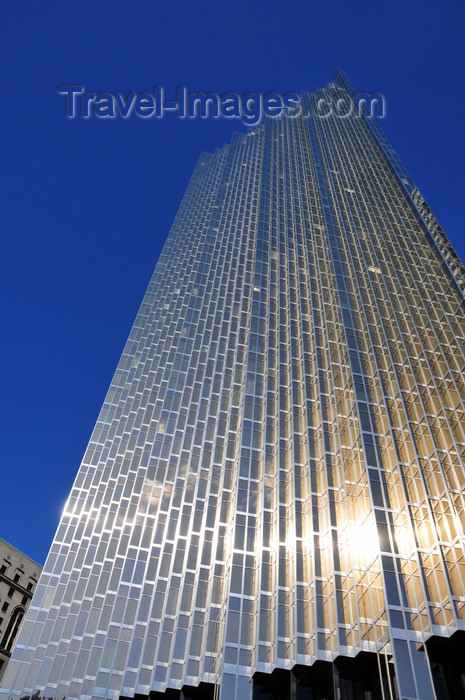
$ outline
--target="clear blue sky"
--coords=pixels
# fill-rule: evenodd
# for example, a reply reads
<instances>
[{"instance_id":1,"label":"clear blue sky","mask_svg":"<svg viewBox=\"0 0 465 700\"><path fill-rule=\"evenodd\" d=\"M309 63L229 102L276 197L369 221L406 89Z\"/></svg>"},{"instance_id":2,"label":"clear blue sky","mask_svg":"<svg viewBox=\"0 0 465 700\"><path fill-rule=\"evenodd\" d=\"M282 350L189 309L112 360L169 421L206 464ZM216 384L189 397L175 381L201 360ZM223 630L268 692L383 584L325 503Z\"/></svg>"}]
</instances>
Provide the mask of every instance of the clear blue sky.
<instances>
[{"instance_id":1,"label":"clear blue sky","mask_svg":"<svg viewBox=\"0 0 465 700\"><path fill-rule=\"evenodd\" d=\"M345 68L359 90L383 92L388 110L382 126L463 259L465 250L463 235L465 93L463 89L465 4L427 0L380 2L360 0L215 1L99 0L64 1L2 0L0 62L3 67L1 102L1 281L3 295L1 361L1 536L42 564L102 402L159 253L200 152L211 151L229 140L233 130L244 130L237 122L222 120L181 120L168 116L161 120L67 120L57 85L77 83L94 92L148 92L158 83L173 91L181 83L191 90L225 92L312 90L333 78L335 68Z\"/></svg>"}]
</instances>

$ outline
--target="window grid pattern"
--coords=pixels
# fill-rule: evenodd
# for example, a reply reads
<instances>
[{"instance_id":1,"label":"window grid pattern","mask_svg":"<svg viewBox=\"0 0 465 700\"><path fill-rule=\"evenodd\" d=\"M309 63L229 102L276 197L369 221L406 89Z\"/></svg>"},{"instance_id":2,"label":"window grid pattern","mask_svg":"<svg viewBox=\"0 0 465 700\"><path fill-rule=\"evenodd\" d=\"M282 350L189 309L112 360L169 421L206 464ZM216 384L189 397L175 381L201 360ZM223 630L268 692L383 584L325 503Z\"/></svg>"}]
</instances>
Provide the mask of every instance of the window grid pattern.
<instances>
[{"instance_id":1,"label":"window grid pattern","mask_svg":"<svg viewBox=\"0 0 465 700\"><path fill-rule=\"evenodd\" d=\"M249 697L251 674L371 651L392 655L401 695L422 700L435 697L422 645L431 635L447 636L465 627L464 300L457 274L446 259L451 247L384 137L368 118L274 118L211 155L202 153L144 298L95 427L5 677L9 698L39 689L47 697L85 698L130 696L207 682L219 685L220 700ZM351 87L339 73L324 89L329 97Z\"/></svg>"}]
</instances>

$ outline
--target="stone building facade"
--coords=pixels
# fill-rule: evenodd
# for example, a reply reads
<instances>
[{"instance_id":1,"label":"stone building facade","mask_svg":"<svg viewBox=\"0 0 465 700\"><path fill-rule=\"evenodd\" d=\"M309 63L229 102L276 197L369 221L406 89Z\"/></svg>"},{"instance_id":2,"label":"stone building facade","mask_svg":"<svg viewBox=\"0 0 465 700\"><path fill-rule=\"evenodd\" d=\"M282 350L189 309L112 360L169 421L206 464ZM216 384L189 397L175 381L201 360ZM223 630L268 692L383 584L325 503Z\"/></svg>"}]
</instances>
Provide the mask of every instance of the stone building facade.
<instances>
[{"instance_id":1,"label":"stone building facade","mask_svg":"<svg viewBox=\"0 0 465 700\"><path fill-rule=\"evenodd\" d=\"M19 629L34 592L42 567L38 564L4 540L0 538L0 680L6 668Z\"/></svg>"}]
</instances>

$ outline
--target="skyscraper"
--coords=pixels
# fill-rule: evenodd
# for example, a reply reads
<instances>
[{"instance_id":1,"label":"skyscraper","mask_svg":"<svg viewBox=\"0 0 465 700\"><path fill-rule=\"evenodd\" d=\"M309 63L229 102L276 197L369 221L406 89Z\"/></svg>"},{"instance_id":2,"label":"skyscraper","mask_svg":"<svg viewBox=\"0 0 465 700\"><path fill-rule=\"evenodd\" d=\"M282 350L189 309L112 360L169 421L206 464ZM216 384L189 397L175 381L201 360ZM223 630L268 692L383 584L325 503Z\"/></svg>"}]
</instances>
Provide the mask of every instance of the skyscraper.
<instances>
[{"instance_id":1,"label":"skyscraper","mask_svg":"<svg viewBox=\"0 0 465 700\"><path fill-rule=\"evenodd\" d=\"M307 114L275 118L211 154L201 156L141 306L97 422L7 671L0 697L93 698L217 698L221 700L322 699L465 698L464 672L457 655L465 631L465 499L464 269L440 227L374 120L362 114L320 116L314 111L315 96L302 95ZM357 103L357 95L343 72L317 93L329 104L342 95Z\"/></svg>"}]
</instances>

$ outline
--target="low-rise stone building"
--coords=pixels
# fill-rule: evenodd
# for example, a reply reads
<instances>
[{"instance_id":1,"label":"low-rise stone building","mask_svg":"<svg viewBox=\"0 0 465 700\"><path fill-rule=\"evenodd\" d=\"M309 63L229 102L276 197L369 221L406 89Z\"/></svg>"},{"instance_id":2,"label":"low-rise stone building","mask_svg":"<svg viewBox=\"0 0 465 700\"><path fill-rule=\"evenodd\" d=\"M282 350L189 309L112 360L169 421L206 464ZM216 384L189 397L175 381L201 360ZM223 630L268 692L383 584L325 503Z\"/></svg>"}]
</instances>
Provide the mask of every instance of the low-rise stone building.
<instances>
[{"instance_id":1,"label":"low-rise stone building","mask_svg":"<svg viewBox=\"0 0 465 700\"><path fill-rule=\"evenodd\" d=\"M34 592L42 567L34 561L0 537L0 680L5 670L19 629Z\"/></svg>"}]
</instances>

